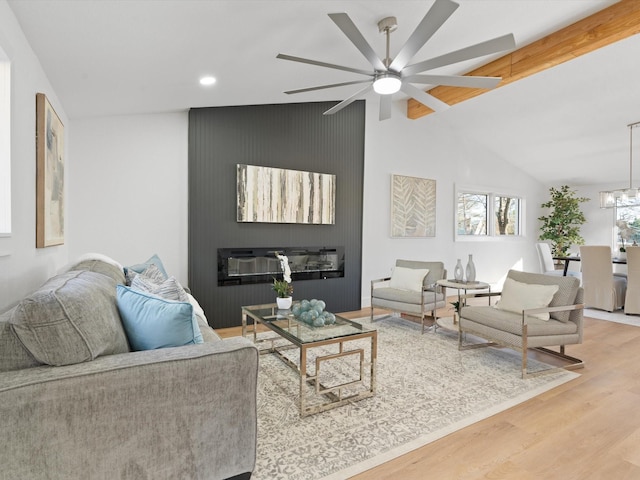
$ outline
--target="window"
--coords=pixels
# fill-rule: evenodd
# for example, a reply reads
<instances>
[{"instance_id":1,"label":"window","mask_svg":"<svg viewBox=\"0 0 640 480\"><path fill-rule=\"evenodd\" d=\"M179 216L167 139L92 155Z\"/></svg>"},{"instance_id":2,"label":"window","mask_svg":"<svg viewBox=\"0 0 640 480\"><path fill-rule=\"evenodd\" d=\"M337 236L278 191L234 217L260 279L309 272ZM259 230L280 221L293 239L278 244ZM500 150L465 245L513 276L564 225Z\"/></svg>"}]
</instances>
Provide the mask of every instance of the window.
<instances>
[{"instance_id":1,"label":"window","mask_svg":"<svg viewBox=\"0 0 640 480\"><path fill-rule=\"evenodd\" d=\"M456 228L456 238L462 238L469 239L473 238L502 237L511 237L523 235L523 221L524 199L517 196L465 188L457 191Z\"/></svg>"},{"instance_id":2,"label":"window","mask_svg":"<svg viewBox=\"0 0 640 480\"><path fill-rule=\"evenodd\" d=\"M0 48L0 236L9 236L11 232L11 169L10 146L10 64L4 52Z\"/></svg>"},{"instance_id":3,"label":"window","mask_svg":"<svg viewBox=\"0 0 640 480\"><path fill-rule=\"evenodd\" d=\"M616 205L616 218L614 246L616 253L620 248L635 244L640 244L640 200L634 200Z\"/></svg>"}]
</instances>

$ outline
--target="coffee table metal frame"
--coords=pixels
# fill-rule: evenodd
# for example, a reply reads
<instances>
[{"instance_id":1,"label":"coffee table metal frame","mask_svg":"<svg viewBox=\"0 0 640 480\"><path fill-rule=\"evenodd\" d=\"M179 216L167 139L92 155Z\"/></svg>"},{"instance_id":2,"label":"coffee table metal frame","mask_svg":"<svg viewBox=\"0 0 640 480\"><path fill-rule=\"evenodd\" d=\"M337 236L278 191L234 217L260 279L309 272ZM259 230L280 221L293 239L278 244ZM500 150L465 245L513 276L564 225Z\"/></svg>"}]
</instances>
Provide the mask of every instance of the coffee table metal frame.
<instances>
[{"instance_id":1,"label":"coffee table metal frame","mask_svg":"<svg viewBox=\"0 0 640 480\"><path fill-rule=\"evenodd\" d=\"M271 347L260 349L260 354L273 353L299 374L300 381L299 410L301 417L328 410L355 401L375 395L376 387L377 330L366 328L356 322L336 315L336 320L340 325L354 328L346 334L331 336L332 326L320 327L311 327L295 319L290 311L279 311L276 304L266 304L242 307L242 335L252 334L254 343L258 344L269 342ZM350 355L359 356L359 375L355 380L327 387L320 382L320 370L324 362ZM315 372L311 373L307 372L307 351L311 348L320 347L337 343L339 352L315 357ZM276 346L274 341L278 338L257 339L258 325L262 325L291 343L281 346ZM315 386L315 393L326 397L327 401L321 404L307 406L306 383ZM365 349L347 349L344 344L361 339L370 339L370 361L366 362ZM306 341L301 338L300 331L312 328L316 330L326 329L327 337ZM299 348L299 366L286 357L282 352L294 348ZM344 388L362 385L365 389L345 396ZM365 383L367 367L369 371L369 386ZM253 324L247 323L250 318Z\"/></svg>"}]
</instances>

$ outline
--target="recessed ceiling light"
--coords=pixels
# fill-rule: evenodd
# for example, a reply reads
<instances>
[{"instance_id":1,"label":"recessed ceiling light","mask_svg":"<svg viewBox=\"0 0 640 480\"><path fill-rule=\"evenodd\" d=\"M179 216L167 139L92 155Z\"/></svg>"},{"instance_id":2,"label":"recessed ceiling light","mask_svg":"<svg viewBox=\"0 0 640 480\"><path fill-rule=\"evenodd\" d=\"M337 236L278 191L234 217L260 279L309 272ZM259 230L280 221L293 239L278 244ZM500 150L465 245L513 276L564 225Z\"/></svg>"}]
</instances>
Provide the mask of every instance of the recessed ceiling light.
<instances>
[{"instance_id":1,"label":"recessed ceiling light","mask_svg":"<svg viewBox=\"0 0 640 480\"><path fill-rule=\"evenodd\" d=\"M200 84L204 86L208 86L212 85L216 83L216 81L215 77L209 76L205 76L207 77L202 77L200 80Z\"/></svg>"}]
</instances>

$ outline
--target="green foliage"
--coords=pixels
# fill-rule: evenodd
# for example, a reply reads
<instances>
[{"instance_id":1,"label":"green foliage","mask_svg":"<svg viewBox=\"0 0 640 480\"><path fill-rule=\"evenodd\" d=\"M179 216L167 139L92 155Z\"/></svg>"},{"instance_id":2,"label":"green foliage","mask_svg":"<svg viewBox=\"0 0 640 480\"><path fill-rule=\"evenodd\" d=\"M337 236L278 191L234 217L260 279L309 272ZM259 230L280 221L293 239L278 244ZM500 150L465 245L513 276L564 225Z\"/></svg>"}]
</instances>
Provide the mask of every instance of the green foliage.
<instances>
[{"instance_id":1,"label":"green foliage","mask_svg":"<svg viewBox=\"0 0 640 480\"><path fill-rule=\"evenodd\" d=\"M589 200L589 198L583 197L576 197L576 192L569 189L569 186L565 185L557 189L553 187L550 188L550 200L540 206L551 209L548 215L537 218L542 222L540 240L550 240L552 243L552 251L554 256L566 256L572 244L580 245L584 244L584 240L580 235L580 226L586 222L584 215L580 208L580 204Z\"/></svg>"},{"instance_id":2,"label":"green foliage","mask_svg":"<svg viewBox=\"0 0 640 480\"><path fill-rule=\"evenodd\" d=\"M276 292L278 297L285 298L291 296L293 292L293 286L287 282L283 280L277 280L274 276L273 281L272 289Z\"/></svg>"}]
</instances>

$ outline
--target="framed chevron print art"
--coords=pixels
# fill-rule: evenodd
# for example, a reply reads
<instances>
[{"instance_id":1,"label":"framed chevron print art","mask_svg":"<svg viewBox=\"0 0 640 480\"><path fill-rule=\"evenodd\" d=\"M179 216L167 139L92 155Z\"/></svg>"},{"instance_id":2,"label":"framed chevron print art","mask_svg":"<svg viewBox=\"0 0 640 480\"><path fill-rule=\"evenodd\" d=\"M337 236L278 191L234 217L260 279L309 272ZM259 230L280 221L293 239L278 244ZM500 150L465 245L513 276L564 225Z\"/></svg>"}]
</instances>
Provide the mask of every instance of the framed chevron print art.
<instances>
[{"instance_id":1,"label":"framed chevron print art","mask_svg":"<svg viewBox=\"0 0 640 480\"><path fill-rule=\"evenodd\" d=\"M436 180L391 174L391 237L407 238L422 237L435 237L436 225Z\"/></svg>"}]
</instances>

